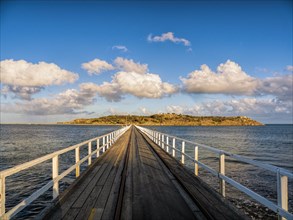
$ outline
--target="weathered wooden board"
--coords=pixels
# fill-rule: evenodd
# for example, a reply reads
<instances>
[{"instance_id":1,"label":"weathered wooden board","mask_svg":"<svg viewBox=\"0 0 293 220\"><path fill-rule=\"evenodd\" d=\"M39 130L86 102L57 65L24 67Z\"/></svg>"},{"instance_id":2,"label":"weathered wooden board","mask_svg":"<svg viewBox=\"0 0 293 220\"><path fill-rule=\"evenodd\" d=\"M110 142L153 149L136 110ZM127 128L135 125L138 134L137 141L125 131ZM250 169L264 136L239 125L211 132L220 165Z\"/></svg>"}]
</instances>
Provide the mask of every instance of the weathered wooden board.
<instances>
[{"instance_id":1,"label":"weathered wooden board","mask_svg":"<svg viewBox=\"0 0 293 220\"><path fill-rule=\"evenodd\" d=\"M174 159L171 155L167 153L157 145L152 142L146 135L142 134L155 151L160 158L180 183L193 199L205 216L209 219L220 219L218 220L227 219L236 219L234 220L243 219L248 219L248 217L238 210L218 193L197 177L194 174L194 173L184 168L181 163Z\"/></svg>"}]
</instances>

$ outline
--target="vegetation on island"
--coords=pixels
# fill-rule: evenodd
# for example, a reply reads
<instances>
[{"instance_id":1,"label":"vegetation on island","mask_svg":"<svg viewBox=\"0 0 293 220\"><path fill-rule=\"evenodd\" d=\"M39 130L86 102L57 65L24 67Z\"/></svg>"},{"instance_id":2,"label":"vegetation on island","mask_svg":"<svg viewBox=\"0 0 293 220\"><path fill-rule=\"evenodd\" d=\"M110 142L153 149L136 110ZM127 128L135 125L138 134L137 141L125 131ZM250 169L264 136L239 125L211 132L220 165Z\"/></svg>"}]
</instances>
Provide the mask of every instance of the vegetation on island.
<instances>
[{"instance_id":1,"label":"vegetation on island","mask_svg":"<svg viewBox=\"0 0 293 220\"><path fill-rule=\"evenodd\" d=\"M171 113L166 113L162 114L156 114L148 116L126 115L112 115L96 118L83 119L83 118L67 122L60 122L57 124L74 124L97 125L123 125L128 124L143 125L166 126L259 126L264 124L259 122L245 116L228 117L214 116L196 116L186 115Z\"/></svg>"}]
</instances>

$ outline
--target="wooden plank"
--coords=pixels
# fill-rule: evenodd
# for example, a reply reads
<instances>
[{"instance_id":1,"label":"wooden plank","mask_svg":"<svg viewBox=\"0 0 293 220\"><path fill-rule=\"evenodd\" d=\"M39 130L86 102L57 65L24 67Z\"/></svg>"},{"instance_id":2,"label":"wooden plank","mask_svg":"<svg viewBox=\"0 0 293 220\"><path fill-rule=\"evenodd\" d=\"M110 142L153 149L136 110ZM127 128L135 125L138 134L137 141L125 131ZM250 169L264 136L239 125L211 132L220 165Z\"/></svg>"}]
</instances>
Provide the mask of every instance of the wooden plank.
<instances>
[{"instance_id":1,"label":"wooden plank","mask_svg":"<svg viewBox=\"0 0 293 220\"><path fill-rule=\"evenodd\" d=\"M195 219L193 214L185 202L171 182L150 150L147 144L137 131L135 131L135 137L131 142L131 146L134 151L133 171L133 194L132 192L133 199L132 203L127 205L132 205L132 219ZM122 217L127 215L122 215Z\"/></svg>"},{"instance_id":2,"label":"wooden plank","mask_svg":"<svg viewBox=\"0 0 293 220\"><path fill-rule=\"evenodd\" d=\"M93 218L94 219L96 220L101 219L105 208L105 205L109 196L112 186L112 185L114 181L116 172L113 170L112 170L109 175L108 180L109 184L105 184L102 188L102 190L98 197L97 197L94 206L93 204L93 208L95 208L101 210L103 211L101 212L96 212Z\"/></svg>"},{"instance_id":3,"label":"wooden plank","mask_svg":"<svg viewBox=\"0 0 293 220\"><path fill-rule=\"evenodd\" d=\"M79 197L75 206L81 207L81 209L79 215L75 218L78 219L84 219L86 215L87 216L90 215L94 204L95 203L97 198L101 192L103 188L103 184L98 184L101 180L102 178L105 179L108 177L113 166L114 160L117 158L113 157L110 157L111 160L106 163L107 165L103 172L98 174L89 185L86 190L86 191L83 195Z\"/></svg>"},{"instance_id":4,"label":"wooden plank","mask_svg":"<svg viewBox=\"0 0 293 220\"><path fill-rule=\"evenodd\" d=\"M65 190L57 201L53 203L55 207L53 207L42 214L41 218L48 219L60 219L65 216L68 211L72 206L85 191L90 184L91 187L92 180L96 177L97 181L100 177L99 176L104 173L107 167L112 165L117 158L108 154L115 154L116 150L114 149L120 149L120 145L123 144L124 140L128 138L127 133L119 138L112 148L113 150L106 152L97 159L86 172L81 175L79 179L78 179L66 190Z\"/></svg>"},{"instance_id":5,"label":"wooden plank","mask_svg":"<svg viewBox=\"0 0 293 220\"><path fill-rule=\"evenodd\" d=\"M76 209L71 209L69 213L65 216L61 219L63 220L71 220L75 218L75 216L79 213L80 209L78 208L74 208Z\"/></svg>"},{"instance_id":6,"label":"wooden plank","mask_svg":"<svg viewBox=\"0 0 293 220\"><path fill-rule=\"evenodd\" d=\"M123 194L124 188L124 184L122 184L122 178L124 182L125 180L126 168L127 164L128 154L128 149L129 141L130 140L126 141L122 147L119 147L122 149L120 154L119 156L119 160L116 161L117 166L114 166L116 173L114 181L112 185L112 187L106 203L102 217L102 219L114 219L115 213L116 212L112 210L115 208L117 209L118 200L119 194ZM121 204L118 205L121 206ZM119 195L122 196L124 195Z\"/></svg>"},{"instance_id":7,"label":"wooden plank","mask_svg":"<svg viewBox=\"0 0 293 220\"><path fill-rule=\"evenodd\" d=\"M213 219L247 219L247 217L234 207L228 201L223 198L215 191L205 183L198 178L193 175L193 173L183 167L179 162L175 160L169 155L156 145L145 135L143 135L145 138L172 173L179 181L185 189L192 197L196 203L208 218Z\"/></svg>"},{"instance_id":8,"label":"wooden plank","mask_svg":"<svg viewBox=\"0 0 293 220\"><path fill-rule=\"evenodd\" d=\"M95 214L97 210L93 208L93 206L95 202L97 197L98 197L102 190L102 186L98 185L94 185L94 188L86 201L83 205L75 219L93 219L93 217ZM93 211L94 210L96 211Z\"/></svg>"},{"instance_id":9,"label":"wooden plank","mask_svg":"<svg viewBox=\"0 0 293 220\"><path fill-rule=\"evenodd\" d=\"M94 204L99 197L101 193L102 190L104 190L104 185L107 184L106 182L109 178L111 172L115 172L115 169L113 169L114 165L120 162L118 162L121 154L123 154L123 148L117 148L116 146L116 148L109 151L108 156L104 159L106 160L108 165L104 172L94 178L82 195L78 198L77 202L72 206L75 207L82 207L80 211L80 213L77 217L77 219L84 219L85 216L90 215L91 210L94 206ZM116 155L119 154L118 158L114 155ZM93 216L97 213L99 213L100 212L96 212ZM107 183L110 184L112 183Z\"/></svg>"},{"instance_id":10,"label":"wooden plank","mask_svg":"<svg viewBox=\"0 0 293 220\"><path fill-rule=\"evenodd\" d=\"M131 160L131 162L127 164L133 163L132 164L132 168L131 166L133 176L132 174L131 184L134 188L130 188L130 186L128 186L129 191L125 191L124 198L130 197L130 195L132 196L131 200L127 201L128 200L124 200L125 206L131 206L131 216L128 215L130 219L136 219L137 214L135 213L142 213L145 202L141 196L142 196L142 191L141 187L139 183L141 182L141 174L140 176L141 170L141 166L140 159L138 155L138 149L135 147L136 143L135 137L134 135L130 136L132 137L130 143L130 147L132 151ZM124 211L123 209L121 215L122 217L127 216L126 214L122 214L125 212ZM126 195L131 194L128 196ZM144 183L147 184L147 182Z\"/></svg>"},{"instance_id":11,"label":"wooden plank","mask_svg":"<svg viewBox=\"0 0 293 220\"><path fill-rule=\"evenodd\" d=\"M44 219L61 219L66 213L70 208L77 198L70 195L72 195L70 192L74 190L77 195L82 193L83 191L89 183L96 173L101 167L102 166L96 166L92 168L94 170L90 170L82 176L80 178L84 179L84 181L79 181L75 180L69 188L62 193L61 196L57 202L48 213L44 213Z\"/></svg>"},{"instance_id":12,"label":"wooden plank","mask_svg":"<svg viewBox=\"0 0 293 220\"><path fill-rule=\"evenodd\" d=\"M133 175L134 157L134 150L132 146L131 148L130 142L133 141L133 137L131 136L129 143L129 154L127 163L126 174L127 178L126 178L123 196L122 202L122 206L121 210L124 210L117 213L117 209L115 215L115 219L132 219L132 208L133 188Z\"/></svg>"},{"instance_id":13,"label":"wooden plank","mask_svg":"<svg viewBox=\"0 0 293 220\"><path fill-rule=\"evenodd\" d=\"M106 175L108 174L107 170L110 166L111 169L111 164L109 163L105 163L102 170L101 168L99 173L98 171L96 174L89 183L84 189L82 193L77 195L74 193L71 197L77 196L75 197L77 197L75 202L72 204L72 208L81 208L83 205L85 201L92 192L96 183L100 179L102 175L106 174Z\"/></svg>"},{"instance_id":14,"label":"wooden plank","mask_svg":"<svg viewBox=\"0 0 293 220\"><path fill-rule=\"evenodd\" d=\"M154 182L155 186L156 186L156 190L159 194L161 198L161 207L159 206L162 218L166 217L172 219L187 219L194 218L194 216L186 205L184 200L181 197L172 183L168 176L163 169L158 160L150 149L149 146L139 133L137 134L139 142L139 146L142 145L144 149L148 150L152 155L147 162L148 166L145 167L149 171L149 175L156 178ZM142 161L145 162L147 161Z\"/></svg>"},{"instance_id":15,"label":"wooden plank","mask_svg":"<svg viewBox=\"0 0 293 220\"><path fill-rule=\"evenodd\" d=\"M193 201L192 199L187 192L185 192L184 188L182 188L180 184L168 168L164 165L163 160L162 162L151 147L150 148L150 149L153 153L155 157L156 157L162 168L167 175L170 180L176 188L180 194L182 196L189 207L194 214L196 219L201 220L206 220L206 218L199 208Z\"/></svg>"}]
</instances>

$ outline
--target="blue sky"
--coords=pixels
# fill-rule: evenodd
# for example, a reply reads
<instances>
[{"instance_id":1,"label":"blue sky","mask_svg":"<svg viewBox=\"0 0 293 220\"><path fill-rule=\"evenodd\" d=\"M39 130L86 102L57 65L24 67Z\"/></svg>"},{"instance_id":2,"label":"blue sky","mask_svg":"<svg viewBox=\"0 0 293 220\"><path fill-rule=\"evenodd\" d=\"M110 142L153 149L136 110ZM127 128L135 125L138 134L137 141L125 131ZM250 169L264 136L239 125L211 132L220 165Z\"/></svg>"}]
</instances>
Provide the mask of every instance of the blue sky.
<instances>
[{"instance_id":1,"label":"blue sky","mask_svg":"<svg viewBox=\"0 0 293 220\"><path fill-rule=\"evenodd\" d=\"M95 117L111 114L152 114L162 112L172 112L196 115L246 115L265 123L292 123L292 1L244 1L208 2L190 1L135 2L63 1L1 1L1 123L49 123L83 117Z\"/></svg>"}]
</instances>

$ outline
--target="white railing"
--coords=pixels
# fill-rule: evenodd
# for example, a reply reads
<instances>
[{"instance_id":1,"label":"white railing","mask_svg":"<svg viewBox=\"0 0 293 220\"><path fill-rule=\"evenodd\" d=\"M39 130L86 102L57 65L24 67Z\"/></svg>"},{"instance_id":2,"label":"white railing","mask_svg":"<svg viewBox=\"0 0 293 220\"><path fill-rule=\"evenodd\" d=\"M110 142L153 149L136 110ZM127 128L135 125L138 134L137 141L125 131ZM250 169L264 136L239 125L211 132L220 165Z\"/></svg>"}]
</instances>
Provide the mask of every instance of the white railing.
<instances>
[{"instance_id":1,"label":"white railing","mask_svg":"<svg viewBox=\"0 0 293 220\"><path fill-rule=\"evenodd\" d=\"M59 195L59 181L70 173L74 170L76 171L76 177L79 177L80 173L80 165L87 160L90 166L92 162L92 156L96 154L96 158L100 157L100 153L104 153L118 138L128 130L130 126L127 126L107 134L97 137L91 139L78 144L52 153L36 159L14 167L4 170L0 172L0 219L9 219L14 216L43 194L53 186L53 200ZM21 171L29 168L49 160L52 160L52 179L46 184L7 212L6 213L5 206L5 181L6 177L10 176ZM70 167L59 175L59 156L63 154L75 150L75 164ZM88 154L84 158L80 159L80 148L86 145L88 146ZM92 152L92 142L96 141L96 149Z\"/></svg>"},{"instance_id":2,"label":"white railing","mask_svg":"<svg viewBox=\"0 0 293 220\"><path fill-rule=\"evenodd\" d=\"M156 131L148 129L144 127L136 126L136 127L148 136L152 141L158 145L168 153L172 154L173 157L175 157L177 151L181 156L181 163L184 164L185 162L185 157L192 161L194 164L194 174L198 177L198 168L200 167L209 172L215 176L219 178L220 191L221 195L225 198L225 181L234 187L270 209L279 215L279 219L284 219L293 220L293 214L288 211L288 178L293 178L293 173L287 170L271 165L267 164L238 155L234 154L224 151L202 144L197 143L180 138ZM242 162L259 167L272 172L276 174L277 182L277 204L260 195L229 177L225 175L225 156L228 156L238 161ZM219 155L219 170L217 171L203 163L199 161L199 148L202 148L206 150L210 151ZM194 146L194 158L185 153L185 143L188 143ZM180 150L176 148L176 142L181 141L181 146ZM172 138L172 144L168 143ZM173 151L168 151L170 147Z\"/></svg>"}]
</instances>

